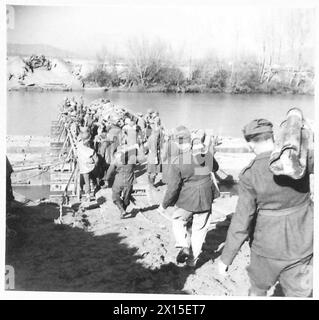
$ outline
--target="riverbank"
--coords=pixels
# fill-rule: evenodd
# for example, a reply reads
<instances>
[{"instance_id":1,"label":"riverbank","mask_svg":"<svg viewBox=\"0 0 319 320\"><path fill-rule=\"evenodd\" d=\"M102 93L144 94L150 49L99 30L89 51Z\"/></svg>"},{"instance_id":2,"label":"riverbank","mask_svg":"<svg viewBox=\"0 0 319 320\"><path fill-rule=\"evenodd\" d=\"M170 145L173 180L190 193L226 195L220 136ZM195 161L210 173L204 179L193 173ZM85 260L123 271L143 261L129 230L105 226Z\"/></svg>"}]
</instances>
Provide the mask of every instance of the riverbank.
<instances>
[{"instance_id":1,"label":"riverbank","mask_svg":"<svg viewBox=\"0 0 319 320\"><path fill-rule=\"evenodd\" d=\"M114 92L127 92L150 93L161 93L196 94L206 93L213 94L227 94L231 95L244 94L254 94L285 95L305 95L314 96L314 89L312 88L304 90L303 89L283 88L279 87L277 88L264 86L253 90L248 88L231 90L229 89L223 90L216 88L210 88L205 85L201 85L177 86L164 86L158 85L156 86L144 87L140 86L124 87L93 87L85 88L85 90L96 89L100 89L105 91Z\"/></svg>"},{"instance_id":2,"label":"riverbank","mask_svg":"<svg viewBox=\"0 0 319 320\"><path fill-rule=\"evenodd\" d=\"M59 91L66 92L95 92L93 91L116 93L116 92L123 93L165 93L188 94L201 94L205 93L212 94L221 94L236 95L240 94L255 95L261 94L276 95L305 95L314 96L314 89L303 91L305 90L296 90L266 89L260 89L256 91L244 90L239 90L235 92L225 90L217 90L213 88L208 88L204 85L198 86L197 85L182 87L167 87L163 86L143 87L136 86L130 87L109 87L105 86L99 87L100 86L92 87L78 87L74 88L66 85L41 85L23 86L14 86L8 87L8 92L12 91L35 92Z\"/></svg>"}]
</instances>

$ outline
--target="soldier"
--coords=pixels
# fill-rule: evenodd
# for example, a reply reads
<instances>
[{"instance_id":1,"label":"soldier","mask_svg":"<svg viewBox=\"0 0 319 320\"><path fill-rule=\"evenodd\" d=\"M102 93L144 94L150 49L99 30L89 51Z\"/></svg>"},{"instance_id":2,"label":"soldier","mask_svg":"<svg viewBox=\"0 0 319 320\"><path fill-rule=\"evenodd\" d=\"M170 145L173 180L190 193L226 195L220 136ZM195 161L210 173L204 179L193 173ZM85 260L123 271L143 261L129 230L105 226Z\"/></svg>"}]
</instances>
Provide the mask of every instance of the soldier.
<instances>
[{"instance_id":1,"label":"soldier","mask_svg":"<svg viewBox=\"0 0 319 320\"><path fill-rule=\"evenodd\" d=\"M169 168L168 177L169 181L162 205L159 209L160 212L170 206L177 206L173 214L173 222L172 223L173 231L176 241L176 247L180 249L176 259L178 263L186 263L191 266L196 266L208 229L210 218L214 192L211 174L214 170L214 156L209 152L203 154L197 151L204 147L203 145L194 152L191 148L191 135L189 130L185 126L176 127L174 136L177 141L179 149L179 154L172 162ZM188 228L189 222L192 226Z\"/></svg>"},{"instance_id":2,"label":"soldier","mask_svg":"<svg viewBox=\"0 0 319 320\"><path fill-rule=\"evenodd\" d=\"M142 113L137 113L137 125L140 127L142 131L144 130L146 126L146 122L144 118Z\"/></svg>"},{"instance_id":3,"label":"soldier","mask_svg":"<svg viewBox=\"0 0 319 320\"><path fill-rule=\"evenodd\" d=\"M13 169L9 160L8 159L7 155L6 157L6 200L7 208L10 208L10 204L14 199L12 187L11 176L12 172L13 174Z\"/></svg>"},{"instance_id":4,"label":"soldier","mask_svg":"<svg viewBox=\"0 0 319 320\"><path fill-rule=\"evenodd\" d=\"M152 125L152 132L145 145L147 150L148 150L147 159L147 170L149 186L154 189L155 187L155 180L158 173L160 173L161 169L160 156L159 151L160 153L160 131L155 129L154 125Z\"/></svg>"},{"instance_id":5,"label":"soldier","mask_svg":"<svg viewBox=\"0 0 319 320\"><path fill-rule=\"evenodd\" d=\"M99 125L97 132L97 134L94 139L95 147L96 153L97 151L98 161L98 176L101 180L101 183L106 173L110 163L108 162L107 164L106 159L106 151L109 144L108 140L107 139L107 132L106 127L103 122Z\"/></svg>"},{"instance_id":6,"label":"soldier","mask_svg":"<svg viewBox=\"0 0 319 320\"><path fill-rule=\"evenodd\" d=\"M130 203L132 199L133 184L135 176L134 172L136 165L136 161L130 161L133 160L129 158L129 154L130 148L125 146L119 146L116 151L114 155L114 159L111 164L107 171L106 178L107 186L115 174L114 181L112 187L112 198L113 202L118 208L120 212L120 218L123 219L126 214L126 210Z\"/></svg>"},{"instance_id":7,"label":"soldier","mask_svg":"<svg viewBox=\"0 0 319 320\"><path fill-rule=\"evenodd\" d=\"M95 151L92 147L91 138L89 131L83 131L80 136L80 140L77 143L77 158L79 167L80 179L80 184L81 190L84 186L85 195L82 199L86 201L90 201L91 197L90 196L91 191L90 184L91 179L95 188L94 194L98 191L99 187L99 180L97 176L97 170L98 158Z\"/></svg>"},{"instance_id":8,"label":"soldier","mask_svg":"<svg viewBox=\"0 0 319 320\"><path fill-rule=\"evenodd\" d=\"M106 143L105 150L105 160L108 167L111 162L112 162L113 155L118 146L121 144L122 138L122 130L119 123L120 119L117 114L112 114L109 120L110 124L107 129Z\"/></svg>"},{"instance_id":9,"label":"soldier","mask_svg":"<svg viewBox=\"0 0 319 320\"><path fill-rule=\"evenodd\" d=\"M129 146L135 145L137 142L137 128L135 124L134 120L130 119L131 118L126 118L125 121L125 125L122 129L123 134L124 136L125 144L127 144Z\"/></svg>"},{"instance_id":10,"label":"soldier","mask_svg":"<svg viewBox=\"0 0 319 320\"><path fill-rule=\"evenodd\" d=\"M153 114L154 116L154 110L150 109L148 109L144 119L145 121L144 137L146 142L150 136L152 132L152 127L154 123Z\"/></svg>"},{"instance_id":11,"label":"soldier","mask_svg":"<svg viewBox=\"0 0 319 320\"><path fill-rule=\"evenodd\" d=\"M256 155L255 159L241 172L239 183L239 196L238 203L229 228L225 245L220 259L218 263L219 271L224 274L233 261L240 248L246 239L250 238L251 251L250 264L247 269L251 284L249 295L254 296L265 296L270 288L279 280L285 296L309 296L312 291L311 277L313 248L313 205L310 200L309 183L309 173L314 171L311 163L308 168L308 172L302 179L295 180L287 176L273 175L269 168L269 159L274 148L273 127L272 123L264 119L259 119L251 122L243 128L244 136L250 147Z\"/></svg>"}]
</instances>

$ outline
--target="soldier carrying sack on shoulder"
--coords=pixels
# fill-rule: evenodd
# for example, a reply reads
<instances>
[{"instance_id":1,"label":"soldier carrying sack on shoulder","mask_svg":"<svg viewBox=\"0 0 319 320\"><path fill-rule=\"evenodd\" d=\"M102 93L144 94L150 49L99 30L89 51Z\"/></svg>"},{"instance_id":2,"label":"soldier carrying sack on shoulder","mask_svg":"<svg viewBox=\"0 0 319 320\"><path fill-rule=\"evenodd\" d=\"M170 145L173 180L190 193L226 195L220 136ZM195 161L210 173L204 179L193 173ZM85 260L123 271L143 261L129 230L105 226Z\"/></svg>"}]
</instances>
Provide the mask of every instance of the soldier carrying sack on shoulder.
<instances>
[{"instance_id":1,"label":"soldier carrying sack on shoulder","mask_svg":"<svg viewBox=\"0 0 319 320\"><path fill-rule=\"evenodd\" d=\"M269 166L271 156L275 146L273 134L272 123L264 119L257 119L246 125L243 130L244 136L250 147L256 155L255 159L241 172L239 182L239 197L236 209L231 221L222 255L218 262L219 272L224 275L233 261L243 243L249 238L251 247L250 265L247 269L251 284L249 292L250 296L265 296L270 289L278 280L286 296L308 297L312 292L313 223L313 204L310 198L309 176L313 171L313 163L309 163L303 177L299 179L294 179L286 175L274 175Z\"/></svg>"}]
</instances>

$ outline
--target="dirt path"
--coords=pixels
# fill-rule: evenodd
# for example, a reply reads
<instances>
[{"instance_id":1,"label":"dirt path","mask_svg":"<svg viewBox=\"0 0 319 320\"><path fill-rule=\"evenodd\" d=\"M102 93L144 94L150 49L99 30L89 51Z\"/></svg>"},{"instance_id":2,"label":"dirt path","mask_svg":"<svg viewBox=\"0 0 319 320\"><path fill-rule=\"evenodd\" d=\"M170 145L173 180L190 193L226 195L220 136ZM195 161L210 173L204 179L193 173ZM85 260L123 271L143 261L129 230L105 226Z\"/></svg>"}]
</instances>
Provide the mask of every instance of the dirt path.
<instances>
[{"instance_id":1,"label":"dirt path","mask_svg":"<svg viewBox=\"0 0 319 320\"><path fill-rule=\"evenodd\" d=\"M131 207L132 215L122 220L111 201L107 201L99 208L92 209L75 215L73 210L65 208L62 225L53 223L59 214L58 207L48 204L31 204L15 210L17 218L9 220L9 225L18 231L16 236L7 240L6 264L12 265L16 271L16 290L67 291L145 293L165 293L223 295L247 295L248 281L245 268L248 263L248 249L245 245L231 268L229 276L225 279L218 275L214 261L219 255L218 249L225 240L228 224L228 219L212 224L205 243L200 265L196 270L182 265L177 267L175 260L177 250L174 245L170 221L158 213L156 206L151 204L149 198L141 196L138 200L138 206L141 210ZM221 220L215 212L214 220ZM161 197L162 191L152 197Z\"/></svg>"}]
</instances>

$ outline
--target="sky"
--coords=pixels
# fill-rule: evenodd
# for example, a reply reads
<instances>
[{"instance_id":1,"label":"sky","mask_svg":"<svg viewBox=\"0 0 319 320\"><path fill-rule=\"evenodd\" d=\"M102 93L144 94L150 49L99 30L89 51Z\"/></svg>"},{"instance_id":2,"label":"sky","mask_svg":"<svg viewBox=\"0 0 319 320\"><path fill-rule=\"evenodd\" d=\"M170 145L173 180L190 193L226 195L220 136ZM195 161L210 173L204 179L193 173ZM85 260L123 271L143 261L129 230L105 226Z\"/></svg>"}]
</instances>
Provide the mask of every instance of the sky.
<instances>
[{"instance_id":1,"label":"sky","mask_svg":"<svg viewBox=\"0 0 319 320\"><path fill-rule=\"evenodd\" d=\"M123 2L119 5L69 6L13 6L14 12L14 28L7 31L7 43L47 44L84 55L93 56L104 46L123 55L129 39L135 38L160 39L170 44L173 50L195 58L204 56L214 51L216 55L224 56L230 55L238 46L248 53L254 53L260 50L261 29L260 22L279 21L287 14L287 9L247 6L227 6L189 3L185 5L155 4L149 5L145 2L139 5Z\"/></svg>"}]
</instances>

